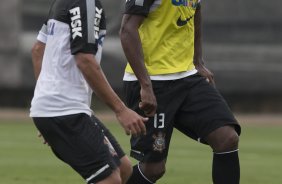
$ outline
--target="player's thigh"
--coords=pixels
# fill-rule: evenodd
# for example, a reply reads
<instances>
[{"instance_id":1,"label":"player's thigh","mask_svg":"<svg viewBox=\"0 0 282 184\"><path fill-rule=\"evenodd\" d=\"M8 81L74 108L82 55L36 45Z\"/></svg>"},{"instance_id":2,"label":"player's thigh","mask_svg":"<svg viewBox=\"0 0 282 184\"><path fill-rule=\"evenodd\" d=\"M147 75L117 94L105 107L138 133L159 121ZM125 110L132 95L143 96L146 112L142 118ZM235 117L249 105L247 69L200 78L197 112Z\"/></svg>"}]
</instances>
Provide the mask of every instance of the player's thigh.
<instances>
[{"instance_id":1,"label":"player's thigh","mask_svg":"<svg viewBox=\"0 0 282 184\"><path fill-rule=\"evenodd\" d=\"M51 118L35 118L35 123L42 134L51 147L56 156L63 161L68 164L84 178L88 182L97 182L109 176L117 167L116 163L113 159L108 147L105 141L104 135L98 127L93 125L91 118L85 114L77 114L75 115L63 116Z\"/></svg>"},{"instance_id":2,"label":"player's thigh","mask_svg":"<svg viewBox=\"0 0 282 184\"><path fill-rule=\"evenodd\" d=\"M152 81L153 88L158 104L156 113L154 117L150 117L148 121L145 124L147 130L146 134L138 137L131 137L131 156L140 161L145 162L159 162L166 159L168 152L171 137L173 130L173 122L174 116L181 103L176 97L180 97L180 94L176 94L177 90L176 90L174 81ZM139 82L133 81L135 82L125 82L124 85L126 101L127 105L132 109L144 117L144 113L139 109L140 95L140 87Z\"/></svg>"},{"instance_id":3,"label":"player's thigh","mask_svg":"<svg viewBox=\"0 0 282 184\"><path fill-rule=\"evenodd\" d=\"M210 133L219 128L225 126L234 126L237 133L240 134L240 126L234 116L229 107L224 99L215 87L206 82L205 78L198 76L194 76L198 81L196 85L195 85L189 89L189 94L183 104L183 105L179 111L175 120L175 128L176 128L188 136L200 142L207 143L205 139Z\"/></svg>"},{"instance_id":4,"label":"player's thigh","mask_svg":"<svg viewBox=\"0 0 282 184\"><path fill-rule=\"evenodd\" d=\"M101 181L97 182L96 184L121 184L122 182L119 171L117 168L116 170L115 170L110 174L112 175L110 175L106 178ZM94 184L95 183L88 183L90 184Z\"/></svg>"},{"instance_id":5,"label":"player's thigh","mask_svg":"<svg viewBox=\"0 0 282 184\"><path fill-rule=\"evenodd\" d=\"M119 166L120 174L123 183L125 183L128 179L132 173L132 167L131 162L124 152L120 145L116 139L110 131L98 118L93 115L91 118L92 118L93 122L95 125L100 127L105 136L105 138L108 142L109 149L112 154L113 157L116 164L117 165Z\"/></svg>"},{"instance_id":6,"label":"player's thigh","mask_svg":"<svg viewBox=\"0 0 282 184\"><path fill-rule=\"evenodd\" d=\"M120 145L114 136L110 131L97 117L93 115L92 117L91 115L92 120L95 125L99 127L105 136L106 141L108 144L109 149L112 154L113 157L117 165L120 165L121 163L121 157L122 159L125 155L125 153Z\"/></svg>"}]
</instances>

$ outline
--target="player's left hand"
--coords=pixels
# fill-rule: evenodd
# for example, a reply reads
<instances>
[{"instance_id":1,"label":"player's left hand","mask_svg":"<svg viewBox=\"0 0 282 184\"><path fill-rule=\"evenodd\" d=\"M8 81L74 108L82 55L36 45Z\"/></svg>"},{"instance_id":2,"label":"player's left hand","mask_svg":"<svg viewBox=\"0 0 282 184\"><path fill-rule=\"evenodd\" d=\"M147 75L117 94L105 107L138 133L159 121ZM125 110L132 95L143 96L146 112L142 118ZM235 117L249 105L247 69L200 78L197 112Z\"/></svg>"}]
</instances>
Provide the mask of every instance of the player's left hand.
<instances>
[{"instance_id":1,"label":"player's left hand","mask_svg":"<svg viewBox=\"0 0 282 184\"><path fill-rule=\"evenodd\" d=\"M144 113L147 117L153 117L155 115L157 108L157 103L156 98L153 91L152 87L151 86L149 87L141 87L140 94L141 100L139 104L139 107Z\"/></svg>"},{"instance_id":2,"label":"player's left hand","mask_svg":"<svg viewBox=\"0 0 282 184\"><path fill-rule=\"evenodd\" d=\"M200 75L206 78L207 82L208 82L214 86L215 86L215 82L213 73L202 64L202 62L198 62L195 66Z\"/></svg>"},{"instance_id":3,"label":"player's left hand","mask_svg":"<svg viewBox=\"0 0 282 184\"><path fill-rule=\"evenodd\" d=\"M43 144L45 144L49 146L48 142L47 142L39 131L38 132L38 136L39 138L43 138Z\"/></svg>"}]
</instances>

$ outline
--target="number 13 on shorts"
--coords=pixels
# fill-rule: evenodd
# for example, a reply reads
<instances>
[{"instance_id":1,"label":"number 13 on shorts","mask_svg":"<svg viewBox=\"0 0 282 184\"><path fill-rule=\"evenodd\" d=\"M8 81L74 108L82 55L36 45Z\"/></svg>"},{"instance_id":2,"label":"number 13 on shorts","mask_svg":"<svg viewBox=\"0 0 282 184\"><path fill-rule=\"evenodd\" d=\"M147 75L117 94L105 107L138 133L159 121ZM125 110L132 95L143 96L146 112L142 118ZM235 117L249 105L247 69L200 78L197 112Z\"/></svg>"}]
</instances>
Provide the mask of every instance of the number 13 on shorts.
<instances>
[{"instance_id":1,"label":"number 13 on shorts","mask_svg":"<svg viewBox=\"0 0 282 184\"><path fill-rule=\"evenodd\" d=\"M160 114L155 114L154 119L154 128L159 128L160 129L164 128L165 117L165 113L158 113Z\"/></svg>"}]
</instances>

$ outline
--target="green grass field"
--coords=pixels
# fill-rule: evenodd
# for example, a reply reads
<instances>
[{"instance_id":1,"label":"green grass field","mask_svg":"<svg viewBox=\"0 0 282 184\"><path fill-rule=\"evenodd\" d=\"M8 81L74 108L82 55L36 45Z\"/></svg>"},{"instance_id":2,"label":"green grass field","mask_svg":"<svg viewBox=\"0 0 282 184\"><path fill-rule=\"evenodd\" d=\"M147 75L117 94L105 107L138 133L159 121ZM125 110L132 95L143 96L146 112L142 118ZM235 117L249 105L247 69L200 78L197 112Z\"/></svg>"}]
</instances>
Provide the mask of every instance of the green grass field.
<instances>
[{"instance_id":1,"label":"green grass field","mask_svg":"<svg viewBox=\"0 0 282 184\"><path fill-rule=\"evenodd\" d=\"M16 121L0 120L0 184L80 184L85 183L71 168L55 158L47 146L43 145L37 136L37 132L31 121L25 120L24 122L17 120ZM261 125L245 125L243 129L240 146L241 172L241 184L282 184L282 125L271 126ZM165 176L159 183L162 184L211 184L211 161L212 153L209 147L197 143L187 138L180 133L175 131L172 139L167 167L167 172ZM115 123L108 123L107 125L119 140L124 149L128 152L129 148L129 144L128 137L124 134L122 129Z\"/></svg>"}]
</instances>

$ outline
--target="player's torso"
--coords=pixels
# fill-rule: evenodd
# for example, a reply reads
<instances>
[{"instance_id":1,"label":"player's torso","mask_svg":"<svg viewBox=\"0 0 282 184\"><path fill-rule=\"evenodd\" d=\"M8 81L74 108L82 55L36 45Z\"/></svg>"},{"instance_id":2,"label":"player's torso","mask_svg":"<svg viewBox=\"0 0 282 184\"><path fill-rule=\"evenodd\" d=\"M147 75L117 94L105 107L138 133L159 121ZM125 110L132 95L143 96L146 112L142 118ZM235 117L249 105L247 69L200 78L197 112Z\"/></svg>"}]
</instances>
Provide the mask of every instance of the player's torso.
<instances>
[{"instance_id":1,"label":"player's torso","mask_svg":"<svg viewBox=\"0 0 282 184\"><path fill-rule=\"evenodd\" d=\"M73 54L73 50L78 50L88 43L92 43L93 47L98 50L100 40L102 36L105 36L106 27L105 20L104 11L99 0L55 0L51 7L47 23L47 39L45 52L43 60L42 75L39 77L43 77L47 80L58 80L72 83L78 85L85 83L84 79L76 65L75 58ZM88 24L86 26L82 24ZM83 29L89 29L86 31ZM82 41L75 41L80 40Z\"/></svg>"},{"instance_id":2,"label":"player's torso","mask_svg":"<svg viewBox=\"0 0 282 184\"><path fill-rule=\"evenodd\" d=\"M194 17L198 0L155 0L150 8L150 12L139 29L139 32L142 44L145 60L146 67L150 75L155 75L176 73L195 69L193 63L194 47ZM132 71L128 65L126 71L132 73Z\"/></svg>"},{"instance_id":3,"label":"player's torso","mask_svg":"<svg viewBox=\"0 0 282 184\"><path fill-rule=\"evenodd\" d=\"M74 49L79 49L90 42L89 39L92 39L93 47L97 47L97 55L102 51L99 51L101 39L103 39L105 35L106 29L104 13L101 4L98 0L55 0L53 3L49 13L46 32L47 40L43 59L41 72L36 86L34 98L32 102L32 106L31 111L35 116L44 114L44 112L49 112L47 116L71 114L75 112L84 112L89 114L91 113L89 107L91 103L92 90L91 89L85 80L81 72L77 67L74 55L72 53ZM94 11L96 15L89 19L90 14L85 21L83 15ZM82 29L89 27L82 24L92 25L90 31L85 31Z\"/></svg>"}]
</instances>

